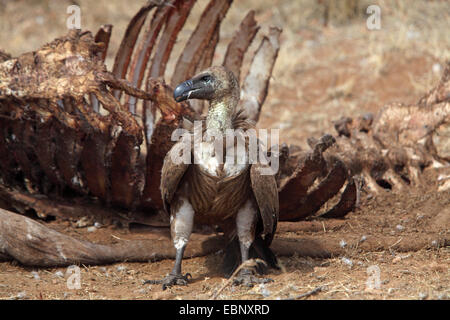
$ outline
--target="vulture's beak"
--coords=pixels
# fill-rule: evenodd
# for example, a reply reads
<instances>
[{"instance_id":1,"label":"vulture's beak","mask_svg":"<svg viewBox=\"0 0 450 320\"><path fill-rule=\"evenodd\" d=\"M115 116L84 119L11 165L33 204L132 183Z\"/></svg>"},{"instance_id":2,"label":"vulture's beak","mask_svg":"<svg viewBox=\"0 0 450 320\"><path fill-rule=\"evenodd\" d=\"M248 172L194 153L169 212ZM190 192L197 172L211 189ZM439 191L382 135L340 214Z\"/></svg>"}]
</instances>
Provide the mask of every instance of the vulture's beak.
<instances>
[{"instance_id":1,"label":"vulture's beak","mask_svg":"<svg viewBox=\"0 0 450 320\"><path fill-rule=\"evenodd\" d=\"M192 90L193 86L192 80L188 80L184 82L183 82L176 87L174 91L174 99L178 102L180 102L188 99Z\"/></svg>"},{"instance_id":2,"label":"vulture's beak","mask_svg":"<svg viewBox=\"0 0 450 320\"><path fill-rule=\"evenodd\" d=\"M205 77L198 77L185 81L181 83L175 88L174 93L174 99L179 102L189 99L209 99L211 95L214 91L210 81L205 81Z\"/></svg>"}]
</instances>

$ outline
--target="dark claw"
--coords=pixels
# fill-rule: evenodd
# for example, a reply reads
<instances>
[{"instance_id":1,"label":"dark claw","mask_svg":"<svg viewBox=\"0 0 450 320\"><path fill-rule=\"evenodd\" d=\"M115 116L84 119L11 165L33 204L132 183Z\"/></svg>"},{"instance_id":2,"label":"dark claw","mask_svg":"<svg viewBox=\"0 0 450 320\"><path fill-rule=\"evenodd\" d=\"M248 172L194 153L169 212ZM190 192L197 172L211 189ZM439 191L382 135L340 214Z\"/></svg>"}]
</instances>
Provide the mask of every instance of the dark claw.
<instances>
[{"instance_id":1,"label":"dark claw","mask_svg":"<svg viewBox=\"0 0 450 320\"><path fill-rule=\"evenodd\" d=\"M192 275L190 273L186 273L184 276L180 274L178 275L171 274L167 275L164 279L160 280L147 280L142 284L162 284L162 290L166 290L167 288L172 286L175 285L181 285L185 286L188 285L188 279L192 279Z\"/></svg>"},{"instance_id":2,"label":"dark claw","mask_svg":"<svg viewBox=\"0 0 450 320\"><path fill-rule=\"evenodd\" d=\"M260 278L254 275L253 272L244 269L240 271L239 275L234 279L233 284L234 285L242 285L250 288L254 286L256 284L262 284L272 282L275 280L268 278Z\"/></svg>"}]
</instances>

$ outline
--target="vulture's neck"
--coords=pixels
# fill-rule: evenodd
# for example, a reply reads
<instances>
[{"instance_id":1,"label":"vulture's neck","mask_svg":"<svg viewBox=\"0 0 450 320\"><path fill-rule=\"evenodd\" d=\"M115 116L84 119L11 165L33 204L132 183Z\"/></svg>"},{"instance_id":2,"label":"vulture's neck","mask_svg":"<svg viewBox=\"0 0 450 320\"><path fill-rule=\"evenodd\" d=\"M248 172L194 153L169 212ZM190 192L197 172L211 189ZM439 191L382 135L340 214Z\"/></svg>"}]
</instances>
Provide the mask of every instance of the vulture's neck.
<instances>
[{"instance_id":1,"label":"vulture's neck","mask_svg":"<svg viewBox=\"0 0 450 320\"><path fill-rule=\"evenodd\" d=\"M206 129L215 129L225 133L226 129L232 129L232 118L235 110L238 103L239 98L234 95L230 96L215 100L211 100L206 121Z\"/></svg>"}]
</instances>

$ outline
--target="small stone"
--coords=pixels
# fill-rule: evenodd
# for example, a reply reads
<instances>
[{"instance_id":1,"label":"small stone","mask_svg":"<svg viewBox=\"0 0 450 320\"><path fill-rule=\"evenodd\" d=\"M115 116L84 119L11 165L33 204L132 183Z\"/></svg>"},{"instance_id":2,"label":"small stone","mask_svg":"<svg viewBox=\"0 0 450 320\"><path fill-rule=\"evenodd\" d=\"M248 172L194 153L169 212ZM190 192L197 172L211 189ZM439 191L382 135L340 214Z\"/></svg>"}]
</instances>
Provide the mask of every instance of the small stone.
<instances>
[{"instance_id":1,"label":"small stone","mask_svg":"<svg viewBox=\"0 0 450 320\"><path fill-rule=\"evenodd\" d=\"M439 293L436 297L437 300L440 300L449 299L449 296L443 293Z\"/></svg>"},{"instance_id":2,"label":"small stone","mask_svg":"<svg viewBox=\"0 0 450 320\"><path fill-rule=\"evenodd\" d=\"M63 272L61 271L57 271L56 273L55 271L55 276L58 277L63 278L64 276Z\"/></svg>"},{"instance_id":3,"label":"small stone","mask_svg":"<svg viewBox=\"0 0 450 320\"><path fill-rule=\"evenodd\" d=\"M90 232L94 232L98 229L94 226L91 226L87 228L87 231Z\"/></svg>"},{"instance_id":4,"label":"small stone","mask_svg":"<svg viewBox=\"0 0 450 320\"><path fill-rule=\"evenodd\" d=\"M35 19L36 23L40 25L43 25L45 21L44 17L42 16L37 16Z\"/></svg>"},{"instance_id":5,"label":"small stone","mask_svg":"<svg viewBox=\"0 0 450 320\"><path fill-rule=\"evenodd\" d=\"M426 293L421 293L423 292L419 293L419 299L421 300L425 300L428 296L428 294Z\"/></svg>"},{"instance_id":6,"label":"small stone","mask_svg":"<svg viewBox=\"0 0 450 320\"><path fill-rule=\"evenodd\" d=\"M441 64L437 63L434 63L432 67L432 71L437 74L438 74L442 71L442 67Z\"/></svg>"},{"instance_id":7,"label":"small stone","mask_svg":"<svg viewBox=\"0 0 450 320\"><path fill-rule=\"evenodd\" d=\"M141 294L146 294L147 293L147 289L146 288L142 288L137 291Z\"/></svg>"},{"instance_id":8,"label":"small stone","mask_svg":"<svg viewBox=\"0 0 450 320\"><path fill-rule=\"evenodd\" d=\"M420 32L413 30L412 31L411 29L406 32L406 38L409 40L414 40L420 38Z\"/></svg>"},{"instance_id":9,"label":"small stone","mask_svg":"<svg viewBox=\"0 0 450 320\"><path fill-rule=\"evenodd\" d=\"M349 259L345 257L342 257L341 260L342 262L350 267L354 266L353 265L353 264L352 260Z\"/></svg>"},{"instance_id":10,"label":"small stone","mask_svg":"<svg viewBox=\"0 0 450 320\"><path fill-rule=\"evenodd\" d=\"M120 265L116 267L117 271L121 272L122 271L126 271L127 269L125 266L121 265Z\"/></svg>"},{"instance_id":11,"label":"small stone","mask_svg":"<svg viewBox=\"0 0 450 320\"><path fill-rule=\"evenodd\" d=\"M75 222L75 226L78 228L82 228L93 225L92 224L92 222L90 218L86 216L83 217Z\"/></svg>"},{"instance_id":12,"label":"small stone","mask_svg":"<svg viewBox=\"0 0 450 320\"><path fill-rule=\"evenodd\" d=\"M40 277L38 272L36 271L32 271L31 273L34 279L39 280L40 280Z\"/></svg>"},{"instance_id":13,"label":"small stone","mask_svg":"<svg viewBox=\"0 0 450 320\"><path fill-rule=\"evenodd\" d=\"M266 288L264 284L260 284L259 289L260 293L265 297L266 297L266 298L270 296L271 292Z\"/></svg>"},{"instance_id":14,"label":"small stone","mask_svg":"<svg viewBox=\"0 0 450 320\"><path fill-rule=\"evenodd\" d=\"M23 292L19 292L17 295L17 299L24 299L26 296L27 295L25 291L21 291Z\"/></svg>"},{"instance_id":15,"label":"small stone","mask_svg":"<svg viewBox=\"0 0 450 320\"><path fill-rule=\"evenodd\" d=\"M346 244L345 240L341 239L343 240L340 240L339 244L341 248L343 248L347 246L347 242Z\"/></svg>"},{"instance_id":16,"label":"small stone","mask_svg":"<svg viewBox=\"0 0 450 320\"><path fill-rule=\"evenodd\" d=\"M367 240L367 236L363 235L360 240L360 242L363 242Z\"/></svg>"},{"instance_id":17,"label":"small stone","mask_svg":"<svg viewBox=\"0 0 450 320\"><path fill-rule=\"evenodd\" d=\"M396 226L396 229L400 231L403 231L405 228L401 225L400 224Z\"/></svg>"},{"instance_id":18,"label":"small stone","mask_svg":"<svg viewBox=\"0 0 450 320\"><path fill-rule=\"evenodd\" d=\"M94 225L94 227L98 229L102 227L102 224L98 222L95 222Z\"/></svg>"}]
</instances>

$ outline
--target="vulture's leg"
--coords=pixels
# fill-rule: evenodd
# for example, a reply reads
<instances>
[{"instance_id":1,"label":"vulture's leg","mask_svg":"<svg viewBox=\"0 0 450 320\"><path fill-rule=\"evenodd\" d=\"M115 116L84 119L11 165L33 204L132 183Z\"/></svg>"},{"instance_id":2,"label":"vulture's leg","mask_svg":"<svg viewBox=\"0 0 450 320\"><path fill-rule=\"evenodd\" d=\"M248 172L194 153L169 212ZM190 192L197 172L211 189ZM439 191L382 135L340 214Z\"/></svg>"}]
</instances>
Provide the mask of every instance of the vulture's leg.
<instances>
[{"instance_id":1,"label":"vulture's leg","mask_svg":"<svg viewBox=\"0 0 450 320\"><path fill-rule=\"evenodd\" d=\"M257 214L258 212L254 203L252 200L248 200L238 212L236 218L237 235L239 240L242 263L245 263L249 258L250 249L255 239L255 231L257 220ZM251 287L255 284L260 283L264 283L272 281L272 279L262 278L255 277L256 269L250 267L243 267L237 276L234 280L234 284L241 285L241 284L246 286Z\"/></svg>"},{"instance_id":2,"label":"vulture's leg","mask_svg":"<svg viewBox=\"0 0 450 320\"><path fill-rule=\"evenodd\" d=\"M162 289L164 290L168 287L175 285L187 285L189 276L190 278L192 276L188 273L182 276L181 270L181 266L184 252L193 228L194 216L194 210L192 206L186 198L181 197L179 200L171 203L180 203L179 207L172 210L172 213L170 218L171 222L171 234L174 245L176 249L176 253L175 264L170 274L161 280L148 280L144 282L144 284L148 283L153 284L162 284Z\"/></svg>"}]
</instances>

